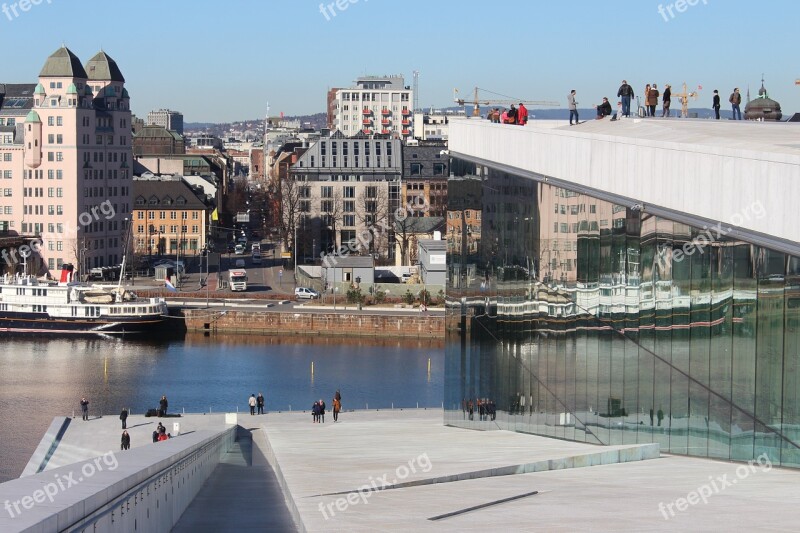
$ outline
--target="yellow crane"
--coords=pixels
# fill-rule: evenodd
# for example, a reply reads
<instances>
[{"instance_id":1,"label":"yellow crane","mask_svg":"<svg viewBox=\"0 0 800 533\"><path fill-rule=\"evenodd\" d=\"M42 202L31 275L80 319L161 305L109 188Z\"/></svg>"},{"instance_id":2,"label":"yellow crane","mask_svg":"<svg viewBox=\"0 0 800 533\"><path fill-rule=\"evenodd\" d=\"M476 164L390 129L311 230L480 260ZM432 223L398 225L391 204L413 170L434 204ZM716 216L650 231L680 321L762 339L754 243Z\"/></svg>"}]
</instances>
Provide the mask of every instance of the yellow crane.
<instances>
[{"instance_id":1,"label":"yellow crane","mask_svg":"<svg viewBox=\"0 0 800 533\"><path fill-rule=\"evenodd\" d=\"M527 106L543 106L558 107L559 103L548 101L539 101L524 99L514 99L506 95L502 95L488 90L475 87L474 92L473 100L468 102L474 105L473 116L477 117L481 117L480 108L481 105L491 106L494 105L507 105L523 103ZM454 101L459 105L465 105L468 101L458 97L459 92L458 89L454 89ZM505 99L480 99L481 92L488 93L502 97Z\"/></svg>"}]
</instances>

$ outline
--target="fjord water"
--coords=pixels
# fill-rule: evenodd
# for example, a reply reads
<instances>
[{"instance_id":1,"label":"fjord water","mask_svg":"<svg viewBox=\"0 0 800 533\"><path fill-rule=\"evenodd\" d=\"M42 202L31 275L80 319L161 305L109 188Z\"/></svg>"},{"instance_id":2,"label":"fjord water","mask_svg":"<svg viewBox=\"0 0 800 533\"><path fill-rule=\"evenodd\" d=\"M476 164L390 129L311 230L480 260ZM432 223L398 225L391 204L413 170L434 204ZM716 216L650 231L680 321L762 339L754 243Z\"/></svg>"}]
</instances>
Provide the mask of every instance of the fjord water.
<instances>
[{"instance_id":1,"label":"fjord water","mask_svg":"<svg viewBox=\"0 0 800 533\"><path fill-rule=\"evenodd\" d=\"M262 392L266 399L266 411L309 410L314 401L321 398L330 406L334 391L341 389L343 409L417 407L441 407L443 395L444 350L441 343L428 341L241 336L223 335L209 336L190 334L183 340L4 338L0 355L0 482L18 477L54 416L80 415L79 400L84 395L90 400L90 417L102 414L116 417L123 407L129 407L137 415L157 406L162 393L168 396L170 412L248 412L247 400L250 394Z\"/></svg>"}]
</instances>

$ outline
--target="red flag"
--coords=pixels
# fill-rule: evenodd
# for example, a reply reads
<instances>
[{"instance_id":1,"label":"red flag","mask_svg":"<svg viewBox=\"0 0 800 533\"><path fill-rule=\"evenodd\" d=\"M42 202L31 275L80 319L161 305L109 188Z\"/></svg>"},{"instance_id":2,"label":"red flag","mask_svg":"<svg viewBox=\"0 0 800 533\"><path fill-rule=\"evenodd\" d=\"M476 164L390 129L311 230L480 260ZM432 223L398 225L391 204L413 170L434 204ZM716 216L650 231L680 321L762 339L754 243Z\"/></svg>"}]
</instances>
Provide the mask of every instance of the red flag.
<instances>
[{"instance_id":1,"label":"red flag","mask_svg":"<svg viewBox=\"0 0 800 533\"><path fill-rule=\"evenodd\" d=\"M702 90L703 89L702 85L698 85L698 90Z\"/></svg>"},{"instance_id":2,"label":"red flag","mask_svg":"<svg viewBox=\"0 0 800 533\"><path fill-rule=\"evenodd\" d=\"M284 117L284 112L281 112L280 115L281 119L285 118Z\"/></svg>"}]
</instances>

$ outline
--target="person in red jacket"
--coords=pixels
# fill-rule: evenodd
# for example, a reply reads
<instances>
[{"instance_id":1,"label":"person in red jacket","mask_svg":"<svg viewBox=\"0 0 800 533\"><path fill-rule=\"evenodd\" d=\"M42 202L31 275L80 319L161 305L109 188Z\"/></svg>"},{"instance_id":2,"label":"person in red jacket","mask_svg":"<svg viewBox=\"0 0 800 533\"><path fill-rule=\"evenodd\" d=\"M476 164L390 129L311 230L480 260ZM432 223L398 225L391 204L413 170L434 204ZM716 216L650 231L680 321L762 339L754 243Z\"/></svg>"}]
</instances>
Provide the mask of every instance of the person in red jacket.
<instances>
[{"instance_id":1,"label":"person in red jacket","mask_svg":"<svg viewBox=\"0 0 800 533\"><path fill-rule=\"evenodd\" d=\"M521 101L517 110L517 124L524 126L528 123L528 110Z\"/></svg>"}]
</instances>

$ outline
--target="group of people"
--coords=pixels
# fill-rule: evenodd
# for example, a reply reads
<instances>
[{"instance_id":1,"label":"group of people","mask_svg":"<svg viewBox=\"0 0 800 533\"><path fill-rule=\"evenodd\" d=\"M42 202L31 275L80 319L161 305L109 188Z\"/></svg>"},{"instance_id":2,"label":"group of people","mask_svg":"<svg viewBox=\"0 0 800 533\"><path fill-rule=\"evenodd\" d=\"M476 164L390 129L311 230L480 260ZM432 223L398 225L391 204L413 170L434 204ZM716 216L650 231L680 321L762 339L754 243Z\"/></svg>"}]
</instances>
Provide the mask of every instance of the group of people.
<instances>
[{"instance_id":1,"label":"group of people","mask_svg":"<svg viewBox=\"0 0 800 533\"><path fill-rule=\"evenodd\" d=\"M160 421L159 422L157 428L153 432L152 437L154 443L167 440L171 438L171 434L167 433L166 429Z\"/></svg>"},{"instance_id":2,"label":"group of people","mask_svg":"<svg viewBox=\"0 0 800 533\"><path fill-rule=\"evenodd\" d=\"M660 92L656 83L650 84L648 83L643 91L644 103L643 107L644 116L651 117L656 117L656 111L660 99L662 107L661 117L671 117L671 100L672 96L671 85L666 84L662 93ZM617 110L611 120L618 120L624 117L630 117L630 107L635 94L632 86L624 79L616 95L620 99L617 104ZM577 96L576 90L572 90L568 95L569 121L571 125L580 123L579 118ZM734 120L741 120L741 95L738 88L735 88L729 98ZM602 119L612 115L613 110L608 98L604 97L602 103L596 106L596 119ZM714 90L712 104L715 114L715 119L719 120L721 104L718 90Z\"/></svg>"},{"instance_id":3,"label":"group of people","mask_svg":"<svg viewBox=\"0 0 800 533\"><path fill-rule=\"evenodd\" d=\"M526 125L528 121L528 110L521 101L519 104L519 108L517 108L512 104L508 110L501 111L500 108L495 108L489 111L487 115L487 119L494 123Z\"/></svg>"},{"instance_id":4,"label":"group of people","mask_svg":"<svg viewBox=\"0 0 800 533\"><path fill-rule=\"evenodd\" d=\"M264 414L264 406L265 402L263 394L260 391L257 397L253 392L248 400L248 402L250 409L250 414L251 416L256 414L256 408L259 415Z\"/></svg>"},{"instance_id":5,"label":"group of people","mask_svg":"<svg viewBox=\"0 0 800 533\"><path fill-rule=\"evenodd\" d=\"M470 420L474 420L474 416L476 409L478 412L480 422L481 421L494 421L496 418L496 405L493 399L481 398L477 398L476 401L464 399L462 403L462 409L464 416Z\"/></svg>"},{"instance_id":6,"label":"group of people","mask_svg":"<svg viewBox=\"0 0 800 533\"><path fill-rule=\"evenodd\" d=\"M311 409L312 415L312 423L324 423L324 418L326 410L326 405L324 400L320 399L314 402ZM341 395L339 390L337 390L332 401L334 422L338 422L338 418L341 407Z\"/></svg>"}]
</instances>

